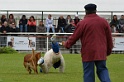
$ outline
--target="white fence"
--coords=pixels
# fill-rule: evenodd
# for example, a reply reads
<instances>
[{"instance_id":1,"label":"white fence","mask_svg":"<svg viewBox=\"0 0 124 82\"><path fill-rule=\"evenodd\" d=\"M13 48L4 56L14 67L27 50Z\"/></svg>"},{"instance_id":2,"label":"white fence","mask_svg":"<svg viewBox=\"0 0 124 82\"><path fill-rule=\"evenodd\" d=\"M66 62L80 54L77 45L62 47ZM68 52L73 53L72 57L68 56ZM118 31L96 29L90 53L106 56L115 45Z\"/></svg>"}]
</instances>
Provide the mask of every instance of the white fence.
<instances>
[{"instance_id":1,"label":"white fence","mask_svg":"<svg viewBox=\"0 0 124 82\"><path fill-rule=\"evenodd\" d=\"M6 46L8 46L10 41L14 38L14 44L13 48L19 51L30 51L33 46L34 48L35 49L39 51L44 52L48 51L51 47L51 43L49 39L50 39L51 35L56 34L57 36L57 41L59 42L67 40L67 38L73 33L25 33L20 32L16 33L7 33L7 36L3 36L1 33L0 40L0 45L1 47ZM113 53L124 53L124 33L112 33L113 39L114 48L113 49ZM60 46L60 50L61 49L63 53L68 53L72 51L74 52L78 52L79 53L81 48L81 44L80 41L77 41L77 42L70 50L66 49L62 46ZM33 44L29 45L29 41L33 42L31 43Z\"/></svg>"}]
</instances>

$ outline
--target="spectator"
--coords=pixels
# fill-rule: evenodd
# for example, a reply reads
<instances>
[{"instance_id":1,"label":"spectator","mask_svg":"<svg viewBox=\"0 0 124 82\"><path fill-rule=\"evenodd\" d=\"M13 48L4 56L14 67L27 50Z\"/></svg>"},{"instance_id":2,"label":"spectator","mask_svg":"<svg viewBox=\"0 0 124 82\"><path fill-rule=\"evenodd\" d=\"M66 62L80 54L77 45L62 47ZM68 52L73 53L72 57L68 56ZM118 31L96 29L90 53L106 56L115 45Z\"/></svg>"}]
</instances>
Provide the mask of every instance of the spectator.
<instances>
[{"instance_id":1,"label":"spectator","mask_svg":"<svg viewBox=\"0 0 124 82\"><path fill-rule=\"evenodd\" d=\"M80 20L78 17L78 15L76 13L74 20L75 25L77 26L77 25Z\"/></svg>"},{"instance_id":2,"label":"spectator","mask_svg":"<svg viewBox=\"0 0 124 82\"><path fill-rule=\"evenodd\" d=\"M5 21L7 21L5 14L4 16L3 14L1 18L1 22L3 25Z\"/></svg>"},{"instance_id":3,"label":"spectator","mask_svg":"<svg viewBox=\"0 0 124 82\"><path fill-rule=\"evenodd\" d=\"M71 15L67 15L66 20L66 24L69 25L71 20L72 20Z\"/></svg>"},{"instance_id":4,"label":"spectator","mask_svg":"<svg viewBox=\"0 0 124 82\"><path fill-rule=\"evenodd\" d=\"M46 28L43 23L43 21L40 21L38 27L37 25L36 31L39 33L45 33L46 32Z\"/></svg>"},{"instance_id":5,"label":"spectator","mask_svg":"<svg viewBox=\"0 0 124 82\"><path fill-rule=\"evenodd\" d=\"M76 25L75 26L74 20L70 20L70 22L67 26L66 24L65 31L67 33L73 33L75 29Z\"/></svg>"},{"instance_id":6,"label":"spectator","mask_svg":"<svg viewBox=\"0 0 124 82\"><path fill-rule=\"evenodd\" d=\"M47 32L49 32L50 28L52 28L52 32L55 33L55 27L53 25L53 21L52 16L53 15L49 14L47 19L46 20L46 24Z\"/></svg>"},{"instance_id":7,"label":"spectator","mask_svg":"<svg viewBox=\"0 0 124 82\"><path fill-rule=\"evenodd\" d=\"M43 23L43 21L40 21L39 24L36 29L36 32L41 33L45 33L46 32L46 28ZM39 35L44 37L40 37L38 38L39 42L39 46L41 50L41 47L43 51L45 48L45 34L41 34Z\"/></svg>"},{"instance_id":8,"label":"spectator","mask_svg":"<svg viewBox=\"0 0 124 82\"><path fill-rule=\"evenodd\" d=\"M118 15L114 15L113 18L110 23L110 26L114 24L116 26L116 28L119 23L117 16Z\"/></svg>"},{"instance_id":9,"label":"spectator","mask_svg":"<svg viewBox=\"0 0 124 82\"><path fill-rule=\"evenodd\" d=\"M0 21L0 34L1 32L2 23Z\"/></svg>"},{"instance_id":10,"label":"spectator","mask_svg":"<svg viewBox=\"0 0 124 82\"><path fill-rule=\"evenodd\" d=\"M63 40L62 44L68 49L74 44L75 44L76 41L80 39L81 41L81 47L82 45L81 52L82 61L84 76L83 74L84 81L82 82L95 82L95 66L97 71L97 73L98 79L99 77L100 82L111 82L109 75L108 68L107 70L106 62L107 56L109 56L111 54L113 46L112 37L110 29L110 27L107 21L96 14L96 10L97 6L94 4L88 4L84 6L86 15L82 21L78 23L78 25L75 30L73 34L72 34L65 43Z\"/></svg>"},{"instance_id":11,"label":"spectator","mask_svg":"<svg viewBox=\"0 0 124 82\"><path fill-rule=\"evenodd\" d=\"M66 21L62 15L61 15L58 20L58 29L59 31L64 33L65 28L66 24Z\"/></svg>"},{"instance_id":12,"label":"spectator","mask_svg":"<svg viewBox=\"0 0 124 82\"><path fill-rule=\"evenodd\" d=\"M15 23L12 23L12 27L10 27L10 32L18 32L18 27L16 27Z\"/></svg>"},{"instance_id":13,"label":"spectator","mask_svg":"<svg viewBox=\"0 0 124 82\"><path fill-rule=\"evenodd\" d=\"M12 27L10 27L10 32L18 32L19 29L18 28L15 24L16 23L12 23ZM10 34L14 36L17 34Z\"/></svg>"},{"instance_id":14,"label":"spectator","mask_svg":"<svg viewBox=\"0 0 124 82\"><path fill-rule=\"evenodd\" d=\"M20 32L27 32L27 21L29 20L27 20L25 15L22 15L22 18L19 20L19 24Z\"/></svg>"},{"instance_id":15,"label":"spectator","mask_svg":"<svg viewBox=\"0 0 124 82\"><path fill-rule=\"evenodd\" d=\"M14 15L12 14L9 15L8 24L10 28L12 25L12 23L16 24L16 22L14 18Z\"/></svg>"},{"instance_id":16,"label":"spectator","mask_svg":"<svg viewBox=\"0 0 124 82\"><path fill-rule=\"evenodd\" d=\"M36 21L33 15L32 17L31 15L30 20L29 18L27 25L28 23L28 32L36 32Z\"/></svg>"},{"instance_id":17,"label":"spectator","mask_svg":"<svg viewBox=\"0 0 124 82\"><path fill-rule=\"evenodd\" d=\"M124 25L124 15L121 15L121 17L119 21L119 24Z\"/></svg>"},{"instance_id":18,"label":"spectator","mask_svg":"<svg viewBox=\"0 0 124 82\"><path fill-rule=\"evenodd\" d=\"M112 26L114 25L116 28L117 32L120 32L119 23L119 21L116 14L115 16L114 14L113 18L110 23L110 27L113 28Z\"/></svg>"},{"instance_id":19,"label":"spectator","mask_svg":"<svg viewBox=\"0 0 124 82\"><path fill-rule=\"evenodd\" d=\"M1 41L3 38L1 36L3 35L1 34L0 35L0 47L1 47L2 41ZM2 24L0 20L0 33L1 33L1 30Z\"/></svg>"},{"instance_id":20,"label":"spectator","mask_svg":"<svg viewBox=\"0 0 124 82\"><path fill-rule=\"evenodd\" d=\"M7 34L5 33L10 32L10 27L9 27L7 22L5 21L2 26L1 28L1 32L2 34L0 35L5 36L7 36ZM6 37L0 37L1 42L2 46L1 44L2 48L4 46L6 46L6 39L7 41Z\"/></svg>"},{"instance_id":21,"label":"spectator","mask_svg":"<svg viewBox=\"0 0 124 82\"><path fill-rule=\"evenodd\" d=\"M119 25L121 30L119 31L122 33L124 33L124 15L121 15L121 18L119 20Z\"/></svg>"},{"instance_id":22,"label":"spectator","mask_svg":"<svg viewBox=\"0 0 124 82\"><path fill-rule=\"evenodd\" d=\"M7 22L5 21L1 28L1 32L4 34L7 34L5 33L10 32L10 27L9 27Z\"/></svg>"},{"instance_id":23,"label":"spectator","mask_svg":"<svg viewBox=\"0 0 124 82\"><path fill-rule=\"evenodd\" d=\"M73 33L76 27L75 22L74 24L74 20L71 20L69 26L68 24L65 28L66 33ZM70 53L72 54L74 48L74 53L77 54L78 54L77 50L77 47L76 42L70 49Z\"/></svg>"}]
</instances>

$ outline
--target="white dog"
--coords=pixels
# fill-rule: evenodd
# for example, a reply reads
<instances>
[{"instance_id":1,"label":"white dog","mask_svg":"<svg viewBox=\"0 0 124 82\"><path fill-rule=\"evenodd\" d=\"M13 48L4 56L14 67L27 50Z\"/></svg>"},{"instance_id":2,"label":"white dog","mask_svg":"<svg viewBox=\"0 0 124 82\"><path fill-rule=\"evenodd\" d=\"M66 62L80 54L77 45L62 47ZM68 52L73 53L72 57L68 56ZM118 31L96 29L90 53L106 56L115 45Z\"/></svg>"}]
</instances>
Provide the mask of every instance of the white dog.
<instances>
[{"instance_id":1,"label":"white dog","mask_svg":"<svg viewBox=\"0 0 124 82\"><path fill-rule=\"evenodd\" d=\"M60 51L58 54L54 53L52 49L51 49L47 52L46 53L44 56L44 58L41 57L38 62L39 65L44 73L48 73L50 68L53 66L55 68L59 68L59 72L64 72L65 66L64 58L63 57Z\"/></svg>"},{"instance_id":2,"label":"white dog","mask_svg":"<svg viewBox=\"0 0 124 82\"><path fill-rule=\"evenodd\" d=\"M55 68L59 68L59 72L64 72L65 66L65 62L63 57L60 51L59 49L58 51L59 47L58 49L58 44L56 41L54 46L54 42L53 44L53 48L46 52L43 59L43 57L41 57L38 62L38 63L44 73L48 73L50 68L53 67ZM55 37L54 35L53 37ZM57 48L56 49L56 47L57 47ZM55 54L55 52L56 52L56 53Z\"/></svg>"}]
</instances>

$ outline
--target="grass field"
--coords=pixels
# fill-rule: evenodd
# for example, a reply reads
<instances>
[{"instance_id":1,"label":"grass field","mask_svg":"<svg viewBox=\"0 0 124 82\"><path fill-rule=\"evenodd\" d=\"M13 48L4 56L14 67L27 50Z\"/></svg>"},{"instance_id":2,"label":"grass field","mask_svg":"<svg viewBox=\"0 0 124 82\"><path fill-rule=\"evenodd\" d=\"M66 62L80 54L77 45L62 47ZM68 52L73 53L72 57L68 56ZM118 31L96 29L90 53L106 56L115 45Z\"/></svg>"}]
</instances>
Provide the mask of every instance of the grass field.
<instances>
[{"instance_id":1,"label":"grass field","mask_svg":"<svg viewBox=\"0 0 124 82\"><path fill-rule=\"evenodd\" d=\"M37 75L38 74L33 74L29 75L25 68L23 66L23 58L25 54L0 54L0 82L82 82L83 73L82 68L81 58L80 55L72 54L65 54L63 55L65 59L66 66L65 71L64 73L59 73L57 68L56 71L54 68L50 69L50 73L46 74L40 73ZM124 54L112 54L112 55L108 57L107 64L110 74L110 75L112 82L124 82ZM96 78L96 82L100 82L97 77ZM38 69L39 71L39 68Z\"/></svg>"}]
</instances>

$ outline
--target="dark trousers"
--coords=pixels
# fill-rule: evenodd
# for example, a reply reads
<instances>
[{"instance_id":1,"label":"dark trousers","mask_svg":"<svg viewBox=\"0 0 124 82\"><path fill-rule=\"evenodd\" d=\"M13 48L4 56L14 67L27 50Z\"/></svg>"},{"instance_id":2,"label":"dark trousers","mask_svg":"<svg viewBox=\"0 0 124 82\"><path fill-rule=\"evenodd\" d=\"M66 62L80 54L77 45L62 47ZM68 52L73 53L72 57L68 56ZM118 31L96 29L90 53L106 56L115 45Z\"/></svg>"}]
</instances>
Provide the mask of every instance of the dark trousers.
<instances>
[{"instance_id":1,"label":"dark trousers","mask_svg":"<svg viewBox=\"0 0 124 82\"><path fill-rule=\"evenodd\" d=\"M36 26L28 26L28 32L36 32Z\"/></svg>"},{"instance_id":2,"label":"dark trousers","mask_svg":"<svg viewBox=\"0 0 124 82\"><path fill-rule=\"evenodd\" d=\"M41 48L45 48L45 38L41 38L37 39L39 40L39 47Z\"/></svg>"},{"instance_id":3,"label":"dark trousers","mask_svg":"<svg viewBox=\"0 0 124 82\"><path fill-rule=\"evenodd\" d=\"M83 75L84 79L84 82L95 82L95 76L94 69L96 65L96 69L97 75L101 82L111 82L109 76L108 70L106 66L106 60L101 60L103 61L99 61L87 62L83 62L83 63L84 77Z\"/></svg>"},{"instance_id":4,"label":"dark trousers","mask_svg":"<svg viewBox=\"0 0 124 82\"><path fill-rule=\"evenodd\" d=\"M75 54L77 51L77 45L75 44L70 48L70 53L72 53L74 51Z\"/></svg>"}]
</instances>

